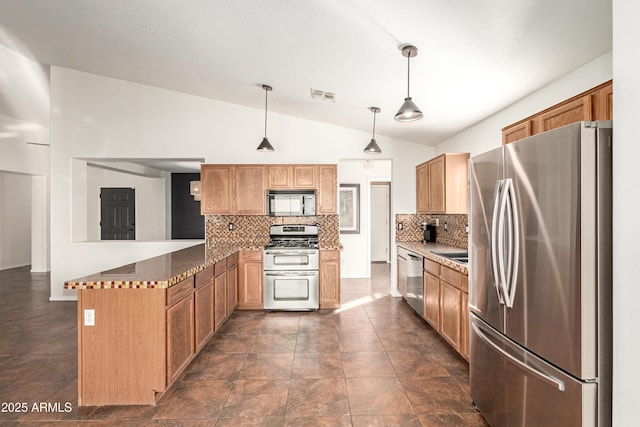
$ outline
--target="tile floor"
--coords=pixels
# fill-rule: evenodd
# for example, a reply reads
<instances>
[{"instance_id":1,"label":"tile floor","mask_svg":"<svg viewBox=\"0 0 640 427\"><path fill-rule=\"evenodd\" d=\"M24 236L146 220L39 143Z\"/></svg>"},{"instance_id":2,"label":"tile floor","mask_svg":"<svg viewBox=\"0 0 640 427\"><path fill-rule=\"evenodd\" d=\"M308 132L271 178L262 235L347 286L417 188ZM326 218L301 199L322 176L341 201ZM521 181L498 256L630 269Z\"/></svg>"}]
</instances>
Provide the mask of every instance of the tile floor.
<instances>
[{"instance_id":1,"label":"tile floor","mask_svg":"<svg viewBox=\"0 0 640 427\"><path fill-rule=\"evenodd\" d=\"M110 426L135 425L186 426L486 426L484 419L471 408L468 392L468 364L401 300L389 296L389 267L385 264L373 264L373 279L347 279L342 282L342 306L341 310L297 313L236 312L208 344L156 406L77 407L76 306L74 302L48 302L49 275L29 273L28 268L0 271L0 403L0 425ZM50 403L49 410L37 411L33 404ZM10 404L27 403L26 411L19 405Z\"/></svg>"}]
</instances>

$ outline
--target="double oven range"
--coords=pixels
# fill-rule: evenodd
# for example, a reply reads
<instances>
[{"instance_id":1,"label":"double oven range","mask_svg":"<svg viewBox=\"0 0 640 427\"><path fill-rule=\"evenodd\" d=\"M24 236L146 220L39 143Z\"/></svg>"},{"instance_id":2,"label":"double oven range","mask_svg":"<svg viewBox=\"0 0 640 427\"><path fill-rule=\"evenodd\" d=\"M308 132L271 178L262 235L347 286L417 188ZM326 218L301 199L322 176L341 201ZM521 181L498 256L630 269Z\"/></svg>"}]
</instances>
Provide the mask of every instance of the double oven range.
<instances>
[{"instance_id":1,"label":"double oven range","mask_svg":"<svg viewBox=\"0 0 640 427\"><path fill-rule=\"evenodd\" d=\"M319 308L319 266L318 225L271 225L270 230L270 243L265 247L263 256L264 284L264 310L315 310Z\"/></svg>"}]
</instances>

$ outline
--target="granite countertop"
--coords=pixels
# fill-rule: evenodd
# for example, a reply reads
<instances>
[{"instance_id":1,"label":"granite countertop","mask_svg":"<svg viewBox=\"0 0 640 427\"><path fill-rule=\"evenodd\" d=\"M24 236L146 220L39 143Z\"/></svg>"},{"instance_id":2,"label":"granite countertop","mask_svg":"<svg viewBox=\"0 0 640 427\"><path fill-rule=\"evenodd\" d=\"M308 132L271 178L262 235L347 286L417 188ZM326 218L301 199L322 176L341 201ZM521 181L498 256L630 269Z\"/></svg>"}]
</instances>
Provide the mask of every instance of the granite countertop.
<instances>
[{"instance_id":1,"label":"granite countertop","mask_svg":"<svg viewBox=\"0 0 640 427\"><path fill-rule=\"evenodd\" d=\"M468 265L459 263L450 259L439 256L434 254L433 251L438 252L443 252L448 251L450 252L466 250L465 249L436 243L424 243L417 241L410 242L396 242L397 245L417 253L425 257L426 258L439 263L462 273L468 275Z\"/></svg>"},{"instance_id":2,"label":"granite countertop","mask_svg":"<svg viewBox=\"0 0 640 427\"><path fill-rule=\"evenodd\" d=\"M206 249L204 243L195 246L143 260L87 276L65 282L64 289L103 289L126 288L167 288L201 271L241 249L254 249L234 246Z\"/></svg>"},{"instance_id":3,"label":"granite countertop","mask_svg":"<svg viewBox=\"0 0 640 427\"><path fill-rule=\"evenodd\" d=\"M130 288L168 288L188 278L231 255L243 249L250 250L262 250L264 246L246 246L230 245L206 249L205 244L200 244L191 247L143 260L65 282L64 289L107 289ZM320 249L325 250L342 250L342 245L338 242L331 241L322 245Z\"/></svg>"}]
</instances>

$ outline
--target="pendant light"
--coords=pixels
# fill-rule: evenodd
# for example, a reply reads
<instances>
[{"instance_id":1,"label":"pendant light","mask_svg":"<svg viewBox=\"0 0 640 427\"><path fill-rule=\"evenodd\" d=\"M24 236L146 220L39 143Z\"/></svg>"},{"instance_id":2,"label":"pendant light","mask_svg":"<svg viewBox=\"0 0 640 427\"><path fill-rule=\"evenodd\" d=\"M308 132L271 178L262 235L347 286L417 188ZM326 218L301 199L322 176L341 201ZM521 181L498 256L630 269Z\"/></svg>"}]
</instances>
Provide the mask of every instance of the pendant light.
<instances>
[{"instance_id":1,"label":"pendant light","mask_svg":"<svg viewBox=\"0 0 640 427\"><path fill-rule=\"evenodd\" d=\"M418 49L414 46L410 45L406 45L402 47L402 55L407 58L408 63L407 70L408 68L407 77L407 96L404 101L404 102L398 111L395 116L395 120L401 122L410 122L418 120L422 118L423 114L412 100L409 90L410 76L410 58L417 56Z\"/></svg>"},{"instance_id":2,"label":"pendant light","mask_svg":"<svg viewBox=\"0 0 640 427\"><path fill-rule=\"evenodd\" d=\"M369 107L369 110L373 112L374 116L373 123L373 131L372 138L368 145L362 150L366 153L374 154L378 154L381 153L381 150L377 143L375 139L375 124L376 114L380 112L380 108L376 107Z\"/></svg>"},{"instance_id":3,"label":"pendant light","mask_svg":"<svg viewBox=\"0 0 640 427\"><path fill-rule=\"evenodd\" d=\"M272 90L272 87L268 85L262 84L261 86L265 91L265 131L263 139L257 148L257 151L268 152L273 152L274 150L273 146L272 146L267 137L267 98L268 92Z\"/></svg>"}]
</instances>

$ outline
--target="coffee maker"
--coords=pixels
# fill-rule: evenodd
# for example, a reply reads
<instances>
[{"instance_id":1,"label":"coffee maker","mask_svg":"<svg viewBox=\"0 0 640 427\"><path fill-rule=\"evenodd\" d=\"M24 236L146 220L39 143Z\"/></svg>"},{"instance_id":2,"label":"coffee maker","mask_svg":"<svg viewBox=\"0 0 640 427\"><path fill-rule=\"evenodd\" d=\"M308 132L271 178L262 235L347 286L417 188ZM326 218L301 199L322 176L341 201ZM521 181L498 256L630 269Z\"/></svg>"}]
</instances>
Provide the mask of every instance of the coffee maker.
<instances>
[{"instance_id":1,"label":"coffee maker","mask_svg":"<svg viewBox=\"0 0 640 427\"><path fill-rule=\"evenodd\" d=\"M429 242L435 243L436 241L436 229L435 225L427 223L428 222L422 222L421 225L421 230L422 228L424 234L422 243L431 243Z\"/></svg>"}]
</instances>

